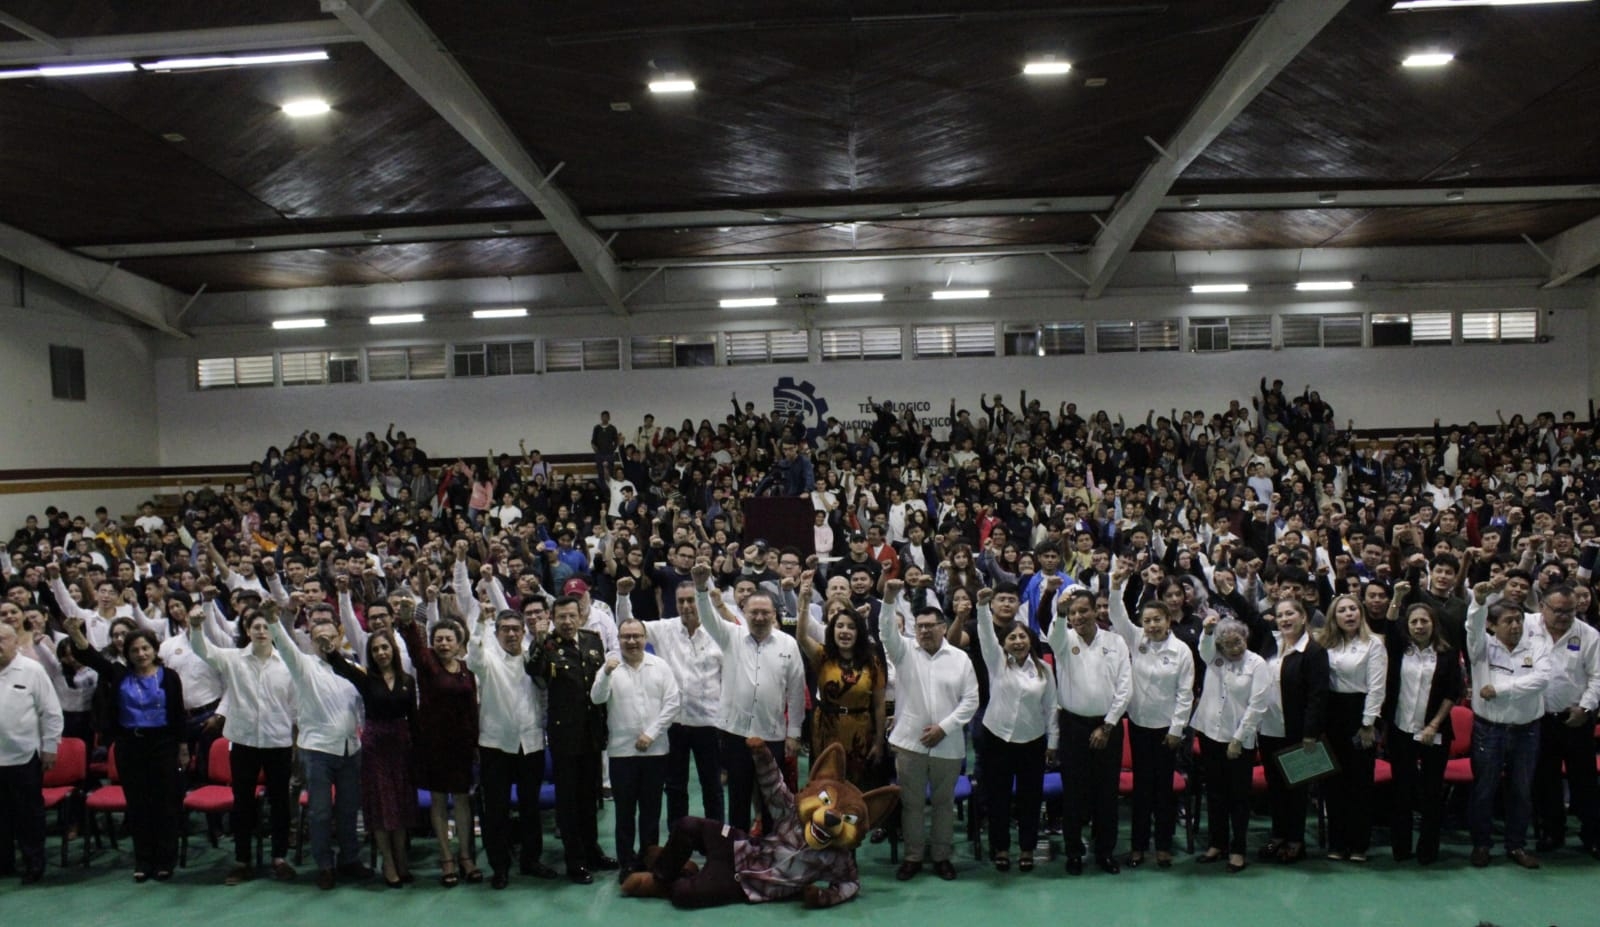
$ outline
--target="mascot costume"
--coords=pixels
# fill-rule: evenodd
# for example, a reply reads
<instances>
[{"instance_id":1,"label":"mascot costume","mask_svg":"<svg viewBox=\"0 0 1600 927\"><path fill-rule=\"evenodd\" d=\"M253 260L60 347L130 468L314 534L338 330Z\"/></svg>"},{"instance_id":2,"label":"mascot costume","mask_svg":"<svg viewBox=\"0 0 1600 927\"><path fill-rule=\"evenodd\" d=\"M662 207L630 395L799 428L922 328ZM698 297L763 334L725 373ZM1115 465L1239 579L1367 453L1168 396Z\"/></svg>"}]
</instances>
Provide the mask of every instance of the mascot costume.
<instances>
[{"instance_id":1,"label":"mascot costume","mask_svg":"<svg viewBox=\"0 0 1600 927\"><path fill-rule=\"evenodd\" d=\"M900 799L898 786L886 786L864 793L844 779L845 753L838 744L829 745L812 763L809 782L797 797L790 794L769 748L758 737L746 741L753 755L760 793L777 831L757 839L718 821L688 816L674 824L665 847L646 850L647 869L629 876L621 888L627 896L669 898L677 907L696 908L740 902L765 902L800 896L807 907L828 907L851 900L861 889L854 851L876 822L884 821ZM689 858L694 851L704 854L705 865L697 869Z\"/></svg>"}]
</instances>

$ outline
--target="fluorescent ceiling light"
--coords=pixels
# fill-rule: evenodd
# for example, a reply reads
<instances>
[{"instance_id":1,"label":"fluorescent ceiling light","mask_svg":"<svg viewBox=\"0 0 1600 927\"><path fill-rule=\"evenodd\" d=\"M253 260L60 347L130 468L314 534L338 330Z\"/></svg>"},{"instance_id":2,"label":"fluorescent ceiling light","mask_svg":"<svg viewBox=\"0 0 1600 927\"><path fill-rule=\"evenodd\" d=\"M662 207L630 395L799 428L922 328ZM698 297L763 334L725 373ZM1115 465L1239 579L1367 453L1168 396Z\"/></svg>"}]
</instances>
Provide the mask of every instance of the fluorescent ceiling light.
<instances>
[{"instance_id":1,"label":"fluorescent ceiling light","mask_svg":"<svg viewBox=\"0 0 1600 927\"><path fill-rule=\"evenodd\" d=\"M1451 63L1455 57L1451 52L1427 52L1412 54L1403 59L1401 63L1403 67L1412 68L1421 68L1440 67Z\"/></svg>"},{"instance_id":2,"label":"fluorescent ceiling light","mask_svg":"<svg viewBox=\"0 0 1600 927\"><path fill-rule=\"evenodd\" d=\"M1072 68L1071 62L1052 59L1042 59L1040 60L1026 62L1023 71L1024 75L1037 76L1052 76L1068 74Z\"/></svg>"},{"instance_id":3,"label":"fluorescent ceiling light","mask_svg":"<svg viewBox=\"0 0 1600 927\"><path fill-rule=\"evenodd\" d=\"M133 63L124 61L76 65L46 65L30 68L5 71L0 71L0 79L36 77L56 77L83 76L116 73L125 73L137 70Z\"/></svg>"},{"instance_id":4,"label":"fluorescent ceiling light","mask_svg":"<svg viewBox=\"0 0 1600 927\"><path fill-rule=\"evenodd\" d=\"M302 99L286 102L282 107L282 111L290 117L297 118L324 114L330 111L331 107L324 99Z\"/></svg>"},{"instance_id":5,"label":"fluorescent ceiling light","mask_svg":"<svg viewBox=\"0 0 1600 927\"><path fill-rule=\"evenodd\" d=\"M527 308L517 307L518 308L487 309L474 310L471 316L475 319L496 319L525 317L528 313Z\"/></svg>"},{"instance_id":6,"label":"fluorescent ceiling light","mask_svg":"<svg viewBox=\"0 0 1600 927\"><path fill-rule=\"evenodd\" d=\"M274 321L271 326L277 330L308 329L325 327L327 323L325 318L300 318L298 319L283 319Z\"/></svg>"},{"instance_id":7,"label":"fluorescent ceiling light","mask_svg":"<svg viewBox=\"0 0 1600 927\"><path fill-rule=\"evenodd\" d=\"M1351 281L1303 281L1294 285L1297 291L1334 291L1351 290L1356 285Z\"/></svg>"},{"instance_id":8,"label":"fluorescent ceiling light","mask_svg":"<svg viewBox=\"0 0 1600 927\"><path fill-rule=\"evenodd\" d=\"M649 82L648 89L654 93L686 93L695 91L696 87L695 81L688 79L663 79Z\"/></svg>"},{"instance_id":9,"label":"fluorescent ceiling light","mask_svg":"<svg viewBox=\"0 0 1600 927\"><path fill-rule=\"evenodd\" d=\"M325 50L318 51L251 55L229 55L165 59L140 64L140 68L147 71L165 71L283 64L316 61L326 61L330 57Z\"/></svg>"},{"instance_id":10,"label":"fluorescent ceiling light","mask_svg":"<svg viewBox=\"0 0 1600 927\"><path fill-rule=\"evenodd\" d=\"M881 302L884 298L883 293L864 293L850 293L828 294L825 300L831 304L856 303L868 303Z\"/></svg>"},{"instance_id":11,"label":"fluorescent ceiling light","mask_svg":"<svg viewBox=\"0 0 1600 927\"><path fill-rule=\"evenodd\" d=\"M1197 284L1190 287L1191 292L1196 294L1219 293L1234 293L1249 292L1250 286L1246 283L1216 283L1214 284Z\"/></svg>"},{"instance_id":12,"label":"fluorescent ceiling light","mask_svg":"<svg viewBox=\"0 0 1600 927\"><path fill-rule=\"evenodd\" d=\"M425 319L424 315L419 313L410 313L408 314L399 314L377 315L369 318L369 323L373 325L390 325L422 323Z\"/></svg>"},{"instance_id":13,"label":"fluorescent ceiling light","mask_svg":"<svg viewBox=\"0 0 1600 927\"><path fill-rule=\"evenodd\" d=\"M1590 2L1588 0L1401 0L1393 5L1392 9L1396 11L1421 10L1430 10L1475 7L1520 6Z\"/></svg>"},{"instance_id":14,"label":"fluorescent ceiling light","mask_svg":"<svg viewBox=\"0 0 1600 927\"><path fill-rule=\"evenodd\" d=\"M773 297L752 297L748 298L734 298L720 299L719 304L721 309L771 307L777 305L777 299Z\"/></svg>"},{"instance_id":15,"label":"fluorescent ceiling light","mask_svg":"<svg viewBox=\"0 0 1600 927\"><path fill-rule=\"evenodd\" d=\"M990 291L986 289L945 289L931 292L931 297L935 300L987 299L990 295Z\"/></svg>"}]
</instances>

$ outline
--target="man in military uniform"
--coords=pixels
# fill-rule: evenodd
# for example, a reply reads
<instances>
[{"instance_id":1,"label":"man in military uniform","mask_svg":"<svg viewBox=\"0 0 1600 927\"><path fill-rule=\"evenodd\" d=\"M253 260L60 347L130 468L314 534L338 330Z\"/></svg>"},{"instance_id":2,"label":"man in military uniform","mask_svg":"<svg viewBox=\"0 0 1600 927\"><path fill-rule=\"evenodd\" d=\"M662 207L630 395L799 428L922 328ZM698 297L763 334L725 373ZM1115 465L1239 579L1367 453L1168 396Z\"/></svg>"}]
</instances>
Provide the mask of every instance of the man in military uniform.
<instances>
[{"instance_id":1,"label":"man in military uniform","mask_svg":"<svg viewBox=\"0 0 1600 927\"><path fill-rule=\"evenodd\" d=\"M597 673L603 669L607 655L599 634L583 628L579 598L564 595L552 604L553 631L546 627L539 628L527 668L536 685L548 691L548 719L547 748L552 751L558 822L563 839L568 879L577 884L591 884L595 869L617 869L617 860L604 854L598 843L597 817L600 797L601 759L608 737L605 706L593 704L589 694Z\"/></svg>"}]
</instances>

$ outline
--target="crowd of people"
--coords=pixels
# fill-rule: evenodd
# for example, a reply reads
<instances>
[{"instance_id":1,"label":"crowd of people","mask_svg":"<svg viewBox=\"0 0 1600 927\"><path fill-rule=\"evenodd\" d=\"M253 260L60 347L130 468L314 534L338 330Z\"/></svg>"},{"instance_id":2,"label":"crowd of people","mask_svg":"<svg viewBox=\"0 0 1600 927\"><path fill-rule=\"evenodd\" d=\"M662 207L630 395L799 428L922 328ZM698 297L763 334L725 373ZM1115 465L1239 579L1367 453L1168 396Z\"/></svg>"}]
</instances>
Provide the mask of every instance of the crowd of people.
<instances>
[{"instance_id":1,"label":"crowd of people","mask_svg":"<svg viewBox=\"0 0 1600 927\"><path fill-rule=\"evenodd\" d=\"M1600 437L1589 421L1547 412L1380 441L1360 436L1310 387L1296 397L1265 381L1221 412L1175 411L1130 425L1121 417L983 395L975 413L952 400L947 431L883 403L859 432L734 403L725 419L619 430L604 412L590 434L594 468L557 468L536 450L440 461L405 433L303 434L264 455L239 484L187 493L174 513L147 504L130 524L51 509L18 529L0 559L0 871L43 877L45 827L38 791L65 735L108 752L126 793L136 881L172 877L183 786L204 781L214 740L230 741L235 855L229 885L258 877L251 848L264 830L272 877L288 880L294 782L307 791L309 843L321 888L374 875L360 862L358 819L377 842L388 886L412 883L409 836L431 824L442 886L485 881L473 835L480 828L491 886L518 875L586 882L647 867L662 824L690 813L691 774L704 816L757 833L750 737L784 761L840 743L850 779L865 790L894 780L913 797L888 835L905 843L896 878L953 878L954 788L965 770L975 781L994 869L1032 871L1041 830L1059 824L1067 873L1172 864L1181 788L1203 791L1207 830L1195 863L1242 871L1259 765L1271 828L1254 859L1289 865L1307 858L1307 797L1316 789L1327 810L1327 859L1365 863L1376 825L1386 824L1394 859L1436 862L1446 815L1445 769L1470 707L1472 866L1492 862L1494 809L1503 803L1505 854L1527 869L1566 844L1572 817L1580 850L1600 858L1594 734L1600 699L1600 614L1590 580L1600 545ZM809 498L816 516L810 544L770 544L745 509L758 492ZM545 863L540 790L552 780L564 873ZM1131 846L1119 847L1120 777L1131 770ZM613 800L613 856L602 849L596 817L607 794ZM1043 798L1049 769L1060 768L1060 802ZM1384 805L1374 801L1380 763L1392 779Z\"/></svg>"}]
</instances>

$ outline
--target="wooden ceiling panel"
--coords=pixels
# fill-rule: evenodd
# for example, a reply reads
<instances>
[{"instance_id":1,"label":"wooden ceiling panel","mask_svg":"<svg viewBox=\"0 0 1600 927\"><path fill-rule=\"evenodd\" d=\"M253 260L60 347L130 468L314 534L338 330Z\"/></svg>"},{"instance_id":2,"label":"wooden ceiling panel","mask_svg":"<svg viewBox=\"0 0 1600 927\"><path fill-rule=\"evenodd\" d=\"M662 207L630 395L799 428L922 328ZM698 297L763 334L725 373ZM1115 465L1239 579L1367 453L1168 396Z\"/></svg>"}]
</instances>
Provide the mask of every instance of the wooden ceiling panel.
<instances>
[{"instance_id":1,"label":"wooden ceiling panel","mask_svg":"<svg viewBox=\"0 0 1600 927\"><path fill-rule=\"evenodd\" d=\"M470 18L450 0L424 0L417 7L543 164L565 163L560 183L587 211L634 211L785 202L830 202L1115 192L1130 184L1153 155L1143 138L1168 136L1239 42L1265 1L1113 6L1073 4L992 7L943 3L917 8L923 18L871 19L904 12L904 4L798 4L775 17L770 6L708 3L665 3L604 20L574 12L561 18L504 0L474 6ZM1031 50L1051 46L1076 63L1073 75L1052 82L1023 78L1019 67ZM696 78L700 88L690 97L660 97L645 91L652 61ZM1101 88L1083 86L1090 77L1107 81Z\"/></svg>"},{"instance_id":2,"label":"wooden ceiling panel","mask_svg":"<svg viewBox=\"0 0 1600 927\"><path fill-rule=\"evenodd\" d=\"M811 253L816 252L901 250L938 248L957 249L1040 244L1087 245L1098 227L1087 214L1064 214L1060 215L949 219L923 219L827 224L789 224L778 226L734 228L725 231L709 228L639 230L620 234L613 246L620 259L631 261L668 258L689 258L728 255Z\"/></svg>"},{"instance_id":3,"label":"wooden ceiling panel","mask_svg":"<svg viewBox=\"0 0 1600 927\"><path fill-rule=\"evenodd\" d=\"M1600 17L1581 7L1498 8L1403 14L1387 13L1390 2L1352 2L1184 173L1184 181L1270 182L1279 180L1358 181L1399 184L1418 182L1488 182L1595 175L1600 124ZM1452 64L1438 69L1406 69L1399 64L1409 52L1446 48L1458 56Z\"/></svg>"},{"instance_id":4,"label":"wooden ceiling panel","mask_svg":"<svg viewBox=\"0 0 1600 927\"><path fill-rule=\"evenodd\" d=\"M1158 251L1362 247L1516 242L1524 235L1541 241L1600 213L1600 204L1592 201L1549 204L1508 204L1362 209L1331 209L1280 211L1163 212L1154 217L1137 243L1137 249Z\"/></svg>"},{"instance_id":5,"label":"wooden ceiling panel","mask_svg":"<svg viewBox=\"0 0 1600 927\"><path fill-rule=\"evenodd\" d=\"M57 38L68 38L269 24L320 19L315 3L287 2L280 0L79 0L6 0L4 12L33 27ZM0 41L22 40L7 29L0 27Z\"/></svg>"},{"instance_id":6,"label":"wooden ceiling panel","mask_svg":"<svg viewBox=\"0 0 1600 927\"><path fill-rule=\"evenodd\" d=\"M286 251L135 259L122 262L124 268L181 290L194 291L204 284L208 292L372 284L439 279L562 273L577 269L570 256L554 236L526 237Z\"/></svg>"}]
</instances>

